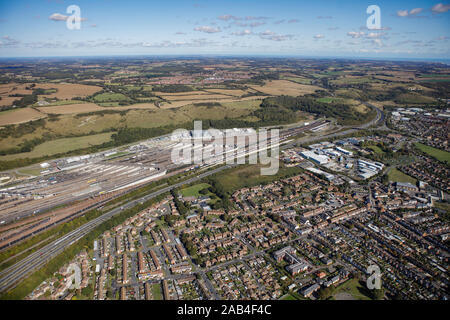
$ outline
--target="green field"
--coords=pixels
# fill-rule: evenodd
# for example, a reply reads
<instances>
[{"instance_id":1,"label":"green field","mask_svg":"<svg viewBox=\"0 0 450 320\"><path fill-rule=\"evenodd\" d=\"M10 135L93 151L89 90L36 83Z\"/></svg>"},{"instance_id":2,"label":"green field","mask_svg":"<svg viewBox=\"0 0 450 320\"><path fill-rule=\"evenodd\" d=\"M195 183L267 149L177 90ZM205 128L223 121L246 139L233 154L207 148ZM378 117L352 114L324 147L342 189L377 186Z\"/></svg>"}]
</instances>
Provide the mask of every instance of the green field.
<instances>
[{"instance_id":1,"label":"green field","mask_svg":"<svg viewBox=\"0 0 450 320\"><path fill-rule=\"evenodd\" d=\"M52 102L47 105L41 106L37 104L37 103L32 106L39 107L44 107L57 106L68 105L75 104L79 104L84 103L84 101L74 100L57 100L59 101Z\"/></svg>"},{"instance_id":2,"label":"green field","mask_svg":"<svg viewBox=\"0 0 450 320\"><path fill-rule=\"evenodd\" d=\"M333 298L337 300L372 300L368 293L368 289L361 285L358 279L351 279L340 285L334 290Z\"/></svg>"},{"instance_id":3,"label":"green field","mask_svg":"<svg viewBox=\"0 0 450 320\"><path fill-rule=\"evenodd\" d=\"M418 149L432 157L442 162L446 162L450 164L450 152L449 152L432 147L419 143L415 143L415 145Z\"/></svg>"},{"instance_id":4,"label":"green field","mask_svg":"<svg viewBox=\"0 0 450 320\"><path fill-rule=\"evenodd\" d=\"M324 103L331 103L338 100L338 99L333 98L329 97L325 97L317 99L317 101Z\"/></svg>"},{"instance_id":5,"label":"green field","mask_svg":"<svg viewBox=\"0 0 450 320\"><path fill-rule=\"evenodd\" d=\"M370 145L372 146L367 147L376 153L377 154L382 154L384 153L379 147L375 145Z\"/></svg>"},{"instance_id":6,"label":"green field","mask_svg":"<svg viewBox=\"0 0 450 320\"><path fill-rule=\"evenodd\" d=\"M430 97L426 96L416 93L406 93L398 95L394 100L396 103L405 104L415 104L432 103L436 100Z\"/></svg>"},{"instance_id":7,"label":"green field","mask_svg":"<svg viewBox=\"0 0 450 320\"><path fill-rule=\"evenodd\" d=\"M99 103L106 102L114 102L129 101L130 99L126 96L124 94L118 93L103 93L95 96L94 99L95 102L101 102Z\"/></svg>"},{"instance_id":8,"label":"green field","mask_svg":"<svg viewBox=\"0 0 450 320\"><path fill-rule=\"evenodd\" d=\"M348 99L337 97L339 98L329 97L324 97L317 99L318 102L325 103L335 103L350 104L350 101Z\"/></svg>"},{"instance_id":9,"label":"green field","mask_svg":"<svg viewBox=\"0 0 450 320\"><path fill-rule=\"evenodd\" d=\"M418 81L425 82L450 82L450 78L432 78L420 79L419 77Z\"/></svg>"},{"instance_id":10,"label":"green field","mask_svg":"<svg viewBox=\"0 0 450 320\"><path fill-rule=\"evenodd\" d=\"M181 193L183 197L197 197L202 195L198 192L201 190L210 187L210 185L206 183L201 183L199 184L193 185L193 186L182 189L180 192Z\"/></svg>"},{"instance_id":11,"label":"green field","mask_svg":"<svg viewBox=\"0 0 450 320\"><path fill-rule=\"evenodd\" d=\"M440 78L444 77L445 78L450 77L450 74L439 74L435 73L437 74L421 74L420 77L431 78Z\"/></svg>"},{"instance_id":12,"label":"green field","mask_svg":"<svg viewBox=\"0 0 450 320\"><path fill-rule=\"evenodd\" d=\"M331 80L330 82L336 85L344 85L359 84L371 82L371 79L367 78L368 77L354 78L342 77L336 80Z\"/></svg>"},{"instance_id":13,"label":"green field","mask_svg":"<svg viewBox=\"0 0 450 320\"><path fill-rule=\"evenodd\" d=\"M403 173L397 169L395 168L393 168L388 174L389 181L394 182L403 182L407 183L416 184L417 180Z\"/></svg>"},{"instance_id":14,"label":"green field","mask_svg":"<svg viewBox=\"0 0 450 320\"><path fill-rule=\"evenodd\" d=\"M20 158L35 158L44 156L57 154L85 148L95 145L99 145L105 142L110 141L112 133L102 133L100 134L70 138L66 138L49 141L41 144L37 146L30 152L7 155L0 157L0 161L4 161L13 160Z\"/></svg>"},{"instance_id":15,"label":"green field","mask_svg":"<svg viewBox=\"0 0 450 320\"><path fill-rule=\"evenodd\" d=\"M434 207L444 211L445 212L441 215L445 222L446 221L448 224L450 221L450 204L448 203L443 202L439 202L435 201L434 203Z\"/></svg>"},{"instance_id":16,"label":"green field","mask_svg":"<svg viewBox=\"0 0 450 320\"><path fill-rule=\"evenodd\" d=\"M152 285L152 295L154 300L163 300L163 298L161 290L161 285L158 283Z\"/></svg>"},{"instance_id":17,"label":"green field","mask_svg":"<svg viewBox=\"0 0 450 320\"><path fill-rule=\"evenodd\" d=\"M259 165L244 165L239 167L224 171L218 174L215 178L224 188L226 192L232 192L239 189L256 185L269 183L273 181L278 180L284 177L301 173L303 170L299 168L295 167L288 168L280 166L278 173L275 175L266 175L268 176L261 175L260 169L263 167L269 167L258 164Z\"/></svg>"},{"instance_id":18,"label":"green field","mask_svg":"<svg viewBox=\"0 0 450 320\"><path fill-rule=\"evenodd\" d=\"M296 83L309 85L311 84L311 80L309 79L298 77L293 77L281 76L280 79L284 80L288 80Z\"/></svg>"}]
</instances>

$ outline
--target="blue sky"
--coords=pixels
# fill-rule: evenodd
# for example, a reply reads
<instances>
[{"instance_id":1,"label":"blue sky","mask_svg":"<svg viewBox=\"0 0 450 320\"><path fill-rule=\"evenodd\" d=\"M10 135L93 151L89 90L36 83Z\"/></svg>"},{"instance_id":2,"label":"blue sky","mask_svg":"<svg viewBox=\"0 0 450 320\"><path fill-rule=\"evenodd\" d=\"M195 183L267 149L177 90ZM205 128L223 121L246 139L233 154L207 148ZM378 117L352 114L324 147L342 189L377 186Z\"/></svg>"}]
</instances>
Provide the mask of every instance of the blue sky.
<instances>
[{"instance_id":1,"label":"blue sky","mask_svg":"<svg viewBox=\"0 0 450 320\"><path fill-rule=\"evenodd\" d=\"M147 0L18 0L10 1L0 0L0 56L7 57L36 56L54 56L171 54L180 55L210 54L217 55L276 55L345 57L436 58L450 59L450 3L435 1L383 1L315 0L311 1L293 0L169 0L165 1ZM81 10L81 30L69 30L66 25L66 8L71 5L78 5ZM366 8L370 5L378 5L381 10L381 29L369 31L366 26L367 15Z\"/></svg>"}]
</instances>

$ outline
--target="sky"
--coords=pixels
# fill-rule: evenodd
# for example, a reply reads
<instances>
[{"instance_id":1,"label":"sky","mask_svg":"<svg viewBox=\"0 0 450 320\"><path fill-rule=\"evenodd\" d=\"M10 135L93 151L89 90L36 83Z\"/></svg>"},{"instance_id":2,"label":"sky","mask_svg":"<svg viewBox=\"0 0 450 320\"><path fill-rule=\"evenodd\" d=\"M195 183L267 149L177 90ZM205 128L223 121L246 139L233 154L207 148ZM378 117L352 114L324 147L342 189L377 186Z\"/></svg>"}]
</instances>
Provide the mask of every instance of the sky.
<instances>
[{"instance_id":1,"label":"sky","mask_svg":"<svg viewBox=\"0 0 450 320\"><path fill-rule=\"evenodd\" d=\"M109 55L246 55L322 57L344 57L450 59L450 3L418 0L399 1L389 0L307 0L140 0L0 0L0 57L84 56ZM368 29L367 20L371 15L366 12L369 5L376 5L380 10L380 25ZM66 12L71 4L80 8L80 29L69 29L67 20L72 21L73 11Z\"/></svg>"}]
</instances>

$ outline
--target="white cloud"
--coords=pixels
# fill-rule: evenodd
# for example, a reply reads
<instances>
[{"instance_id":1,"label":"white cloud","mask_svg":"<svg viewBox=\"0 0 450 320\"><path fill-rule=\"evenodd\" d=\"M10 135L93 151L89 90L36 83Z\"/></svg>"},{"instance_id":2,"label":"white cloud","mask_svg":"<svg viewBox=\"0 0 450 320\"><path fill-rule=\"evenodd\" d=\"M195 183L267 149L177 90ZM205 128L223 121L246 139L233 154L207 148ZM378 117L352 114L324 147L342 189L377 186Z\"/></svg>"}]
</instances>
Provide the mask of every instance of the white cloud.
<instances>
[{"instance_id":1,"label":"white cloud","mask_svg":"<svg viewBox=\"0 0 450 320\"><path fill-rule=\"evenodd\" d=\"M60 41L53 41L55 42L49 41L43 41L45 42L37 41L39 42L35 42L27 43L25 45L26 47L34 49L51 48L51 49L56 48L67 48L68 46L67 44Z\"/></svg>"},{"instance_id":2,"label":"white cloud","mask_svg":"<svg viewBox=\"0 0 450 320\"><path fill-rule=\"evenodd\" d=\"M450 10L450 5L448 4L445 4L445 5L441 3L434 5L431 10L433 11L432 12L437 14L440 13L444 13Z\"/></svg>"},{"instance_id":3,"label":"white cloud","mask_svg":"<svg viewBox=\"0 0 450 320\"><path fill-rule=\"evenodd\" d=\"M50 20L57 21L66 21L68 18L68 16L62 14L56 13L52 14L49 18Z\"/></svg>"},{"instance_id":4,"label":"white cloud","mask_svg":"<svg viewBox=\"0 0 450 320\"><path fill-rule=\"evenodd\" d=\"M397 12L397 16L401 17L405 17L409 15L408 10L400 10L398 11Z\"/></svg>"},{"instance_id":5,"label":"white cloud","mask_svg":"<svg viewBox=\"0 0 450 320\"><path fill-rule=\"evenodd\" d=\"M77 48L96 48L100 47L107 48L168 48L191 47L200 47L215 46L219 43L205 39L206 38L193 39L189 41L178 41L174 42L169 40L154 43L146 42L125 42L118 40L107 38L109 39L102 39L83 41L71 42L53 41L33 42L25 44L25 47L36 49L49 48L66 48L70 49Z\"/></svg>"},{"instance_id":6,"label":"white cloud","mask_svg":"<svg viewBox=\"0 0 450 320\"><path fill-rule=\"evenodd\" d=\"M240 36L252 35L254 33L250 30L246 29L246 30L235 32L231 33L233 34L231 35Z\"/></svg>"},{"instance_id":7,"label":"white cloud","mask_svg":"<svg viewBox=\"0 0 450 320\"><path fill-rule=\"evenodd\" d=\"M21 42L17 40L16 40L11 37L7 35L3 36L1 41L0 42L0 48L3 47L15 47Z\"/></svg>"},{"instance_id":8,"label":"white cloud","mask_svg":"<svg viewBox=\"0 0 450 320\"><path fill-rule=\"evenodd\" d=\"M49 17L50 20L55 21L66 21L68 18L68 16L59 13L55 13L50 16ZM87 21L87 19L85 18L81 18L80 21Z\"/></svg>"},{"instance_id":9,"label":"white cloud","mask_svg":"<svg viewBox=\"0 0 450 320\"><path fill-rule=\"evenodd\" d=\"M368 29L367 26L362 26L358 29L361 30L367 30L365 31L374 30L378 30L382 31L380 30L387 31L392 30L392 28L387 26L378 28L374 28Z\"/></svg>"},{"instance_id":10,"label":"white cloud","mask_svg":"<svg viewBox=\"0 0 450 320\"><path fill-rule=\"evenodd\" d=\"M383 46L382 40L380 39L374 39L373 41L372 39L373 44L380 47Z\"/></svg>"},{"instance_id":11,"label":"white cloud","mask_svg":"<svg viewBox=\"0 0 450 320\"><path fill-rule=\"evenodd\" d=\"M408 10L401 10L397 11L397 16L402 17L409 17L414 16L422 12L423 10L423 8L413 8L415 9L411 9L408 13Z\"/></svg>"},{"instance_id":12,"label":"white cloud","mask_svg":"<svg viewBox=\"0 0 450 320\"><path fill-rule=\"evenodd\" d=\"M259 34L260 38L262 39L282 42L280 41L285 41L293 39L293 35L288 35L290 34L284 35L280 35L275 33L275 32L268 30L265 31L260 33Z\"/></svg>"},{"instance_id":13,"label":"white cloud","mask_svg":"<svg viewBox=\"0 0 450 320\"><path fill-rule=\"evenodd\" d=\"M265 36L275 35L275 32L268 30L265 31L260 33L260 35Z\"/></svg>"},{"instance_id":14,"label":"white cloud","mask_svg":"<svg viewBox=\"0 0 450 320\"><path fill-rule=\"evenodd\" d=\"M324 35L320 34L318 34L314 36L314 39L320 39L324 38Z\"/></svg>"},{"instance_id":15,"label":"white cloud","mask_svg":"<svg viewBox=\"0 0 450 320\"><path fill-rule=\"evenodd\" d=\"M260 16L254 17L256 16L247 16L246 15L245 20L249 21L254 20L264 20L269 19L268 17Z\"/></svg>"},{"instance_id":16,"label":"white cloud","mask_svg":"<svg viewBox=\"0 0 450 320\"><path fill-rule=\"evenodd\" d=\"M387 33L376 33L372 32L368 34L367 33L367 38L374 39L382 37Z\"/></svg>"},{"instance_id":17,"label":"white cloud","mask_svg":"<svg viewBox=\"0 0 450 320\"><path fill-rule=\"evenodd\" d=\"M252 22L250 25L250 27L256 27L261 26L266 24L265 22L257 21L256 22Z\"/></svg>"},{"instance_id":18,"label":"white cloud","mask_svg":"<svg viewBox=\"0 0 450 320\"><path fill-rule=\"evenodd\" d=\"M250 21L261 20L265 20L269 19L269 17L259 16L247 16L243 18L242 17L234 16L229 14L225 14L218 17L217 19L224 21L228 21L232 20L237 21L243 20Z\"/></svg>"},{"instance_id":19,"label":"white cloud","mask_svg":"<svg viewBox=\"0 0 450 320\"><path fill-rule=\"evenodd\" d=\"M237 17L229 14L227 14L225 15L219 16L218 19L224 21L235 20L239 20L241 19Z\"/></svg>"},{"instance_id":20,"label":"white cloud","mask_svg":"<svg viewBox=\"0 0 450 320\"><path fill-rule=\"evenodd\" d=\"M222 29L209 26L202 26L194 28L194 31L197 31L207 33L217 33L222 31L220 30Z\"/></svg>"},{"instance_id":21,"label":"white cloud","mask_svg":"<svg viewBox=\"0 0 450 320\"><path fill-rule=\"evenodd\" d=\"M423 8L415 8L411 10L410 10L409 14L412 15L418 14L419 13L423 11Z\"/></svg>"},{"instance_id":22,"label":"white cloud","mask_svg":"<svg viewBox=\"0 0 450 320\"><path fill-rule=\"evenodd\" d=\"M157 43L145 43L139 44L143 47L150 48L166 48L187 47L201 47L215 45L215 42L209 41L205 39L195 39L191 41L179 41L175 42L169 41L165 41Z\"/></svg>"},{"instance_id":23,"label":"white cloud","mask_svg":"<svg viewBox=\"0 0 450 320\"><path fill-rule=\"evenodd\" d=\"M347 35L352 37L353 38L359 38L365 35L365 33L361 31L362 32L358 32L350 31L352 32L348 32Z\"/></svg>"}]
</instances>

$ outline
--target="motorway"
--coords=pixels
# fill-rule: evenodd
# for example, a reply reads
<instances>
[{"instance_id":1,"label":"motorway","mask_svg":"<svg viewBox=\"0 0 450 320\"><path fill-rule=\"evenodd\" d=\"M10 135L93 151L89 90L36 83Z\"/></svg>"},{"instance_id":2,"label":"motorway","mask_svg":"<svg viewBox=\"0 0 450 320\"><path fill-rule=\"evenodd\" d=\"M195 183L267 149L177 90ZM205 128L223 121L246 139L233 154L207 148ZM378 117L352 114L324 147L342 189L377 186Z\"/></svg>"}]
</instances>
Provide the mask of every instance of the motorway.
<instances>
[{"instance_id":1,"label":"motorway","mask_svg":"<svg viewBox=\"0 0 450 320\"><path fill-rule=\"evenodd\" d=\"M126 209L131 208L142 202L149 200L183 185L197 181L221 171L231 168L236 165L227 165L202 173L197 176L170 186L164 188L149 194L141 198L131 201L124 205L108 212L88 222L77 229L70 232L69 233L36 251L10 267L0 272L0 293L3 293L17 285L20 281L59 254L67 247L79 240L90 232L102 223ZM384 124L384 115L382 111L372 105L369 106L377 110L377 115L375 119L359 127L361 129L374 125ZM356 128L338 133L314 138L321 139L327 137L338 136L342 134L347 134Z\"/></svg>"},{"instance_id":2,"label":"motorway","mask_svg":"<svg viewBox=\"0 0 450 320\"><path fill-rule=\"evenodd\" d=\"M11 288L30 273L39 268L63 251L67 247L79 240L105 221L125 210L163 194L181 186L197 181L221 171L232 167L232 165L226 165L201 174L197 176L170 186L164 188L149 194L141 198L131 201L124 205L108 212L90 221L77 229L70 232L59 239L43 247L12 266L0 272L0 292L4 292Z\"/></svg>"}]
</instances>

